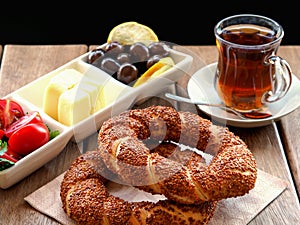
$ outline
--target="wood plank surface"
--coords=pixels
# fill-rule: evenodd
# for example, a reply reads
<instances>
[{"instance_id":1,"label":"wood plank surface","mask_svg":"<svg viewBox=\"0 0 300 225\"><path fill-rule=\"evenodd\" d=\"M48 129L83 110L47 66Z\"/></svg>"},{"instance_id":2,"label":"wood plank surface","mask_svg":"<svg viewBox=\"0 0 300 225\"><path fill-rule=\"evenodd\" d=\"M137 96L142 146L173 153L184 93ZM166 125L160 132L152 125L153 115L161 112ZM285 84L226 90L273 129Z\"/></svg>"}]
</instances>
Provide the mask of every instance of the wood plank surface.
<instances>
[{"instance_id":1,"label":"wood plank surface","mask_svg":"<svg viewBox=\"0 0 300 225\"><path fill-rule=\"evenodd\" d=\"M300 200L300 137L300 110L299 108L290 114L282 118L277 124L279 128L279 133L282 139L283 145L286 153L293 177L294 181L296 185L298 197ZM300 55L300 46L285 46L280 48L278 54L283 58L289 63L293 73L296 77L300 79L300 67L299 63Z\"/></svg>"},{"instance_id":2,"label":"wood plank surface","mask_svg":"<svg viewBox=\"0 0 300 225\"><path fill-rule=\"evenodd\" d=\"M43 75L55 69L73 59L79 56L87 51L87 45L36 45L32 46L16 45L6 45L3 50L2 64L1 69L1 81L2 87L0 90L0 96L2 97L25 85L30 82Z\"/></svg>"},{"instance_id":3,"label":"wood plank surface","mask_svg":"<svg viewBox=\"0 0 300 225\"><path fill-rule=\"evenodd\" d=\"M256 217L250 224L252 225L269 224L281 225L282 224L298 224L300 216L299 202L293 185L289 168L291 164L286 161L282 144L279 138L277 127L275 123L264 127L256 128L241 128L229 127L229 129L239 136L246 142L253 153L257 161L258 168L277 177L286 180L289 184L288 188ZM84 53L89 49L85 45L47 46L30 46L10 45L4 47L4 50L1 67L1 81L4 85L0 92L0 96L4 96L40 76L41 76L74 58ZM72 161L80 154L78 145L71 141L60 154L44 166L20 182L8 189L0 190L0 202L2 203L0 207L0 224L20 224L24 225L39 224L58 224L56 221L36 211L22 199L26 196L53 179L67 169ZM177 89L178 94L186 94L185 90L189 77L198 69L217 60L217 52L215 46L181 46L177 46L182 50L187 52L193 56L195 60L190 73L183 77L172 90ZM293 116L295 121L297 116L293 113L285 117L281 123L284 129L278 131L287 133L279 135L289 140L284 142L284 148L289 147L290 151L294 152L298 146L297 137L291 138L292 134L300 128L293 127L294 132L287 132L286 129L291 129L292 125L288 123L288 118ZM147 102L135 107L143 107L153 104L175 105L179 110L194 111L198 109L192 105L180 103L175 103L170 100L162 99L161 96L150 98ZM295 72L300 71L300 65L296 64L297 58L299 58L300 48L286 47L281 47L281 53L285 55L286 59L293 61L290 66L295 67ZM94 148L94 144L87 141L85 145L92 145L89 147Z\"/></svg>"}]
</instances>

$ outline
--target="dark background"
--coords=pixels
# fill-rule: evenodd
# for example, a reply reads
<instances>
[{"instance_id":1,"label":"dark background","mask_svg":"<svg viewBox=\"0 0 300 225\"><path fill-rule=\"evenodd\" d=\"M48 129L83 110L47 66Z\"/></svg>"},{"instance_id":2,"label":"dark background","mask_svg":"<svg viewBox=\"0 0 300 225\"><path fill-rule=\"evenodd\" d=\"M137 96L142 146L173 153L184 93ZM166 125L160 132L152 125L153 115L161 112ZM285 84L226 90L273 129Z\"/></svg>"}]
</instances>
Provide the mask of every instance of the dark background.
<instances>
[{"instance_id":1,"label":"dark background","mask_svg":"<svg viewBox=\"0 0 300 225\"><path fill-rule=\"evenodd\" d=\"M103 44L106 40L110 30L115 26L123 22L130 21L135 21L151 27L158 36L160 40L166 41L180 45L208 45L215 44L213 29L215 24L222 18L236 14L247 13L258 14L270 17L275 20L283 26L285 34L282 44L291 45L296 45L300 44L300 7L295 2L282 0L278 2L272 1L231 1L227 0L221 1L183 1L178 4L173 4L157 1L124 2L121 4L115 1L94 3L86 1L82 1L77 4L73 3L67 7L61 7L62 3L58 4L54 3L50 5L46 2L30 6L25 2L23 7L19 2L9 8L2 8L0 18L0 45L13 44Z\"/></svg>"}]
</instances>

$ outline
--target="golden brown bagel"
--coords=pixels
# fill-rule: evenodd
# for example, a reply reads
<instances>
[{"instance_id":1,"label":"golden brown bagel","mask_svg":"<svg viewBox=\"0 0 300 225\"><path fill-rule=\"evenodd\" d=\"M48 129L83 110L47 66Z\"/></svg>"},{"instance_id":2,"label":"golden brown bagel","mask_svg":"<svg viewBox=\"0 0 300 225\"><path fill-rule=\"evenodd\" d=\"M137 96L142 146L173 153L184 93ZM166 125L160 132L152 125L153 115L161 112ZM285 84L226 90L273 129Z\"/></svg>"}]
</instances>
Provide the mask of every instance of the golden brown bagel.
<instances>
[{"instance_id":1,"label":"golden brown bagel","mask_svg":"<svg viewBox=\"0 0 300 225\"><path fill-rule=\"evenodd\" d=\"M203 225L207 224L214 214L217 202L215 201L205 202L198 205L187 205L181 204L167 200L161 200L157 202L129 202L110 194L105 186L108 181L105 177L112 177L117 176L110 172L105 166L98 151L90 151L83 154L77 158L66 172L62 181L60 195L63 207L68 216L74 220L79 224L90 225L104 224L111 225L127 225L136 224L147 225L162 224ZM165 154L170 154L174 147L169 147ZM177 154L177 160L181 159L185 157L183 154ZM159 152L164 148L156 150Z\"/></svg>"},{"instance_id":2,"label":"golden brown bagel","mask_svg":"<svg viewBox=\"0 0 300 225\"><path fill-rule=\"evenodd\" d=\"M131 185L154 194L164 194L168 199L184 204L198 204L204 201L214 201L226 198L241 196L247 193L254 187L257 176L257 171L255 158L244 142L225 127L215 125L210 121L190 112L178 112L173 107L157 106L151 106L144 109L129 110L104 122L99 132L98 139L98 149L102 158L108 169L116 173L124 184ZM214 156L208 165L203 165L198 157L193 156L187 164L173 160L151 151L144 142L150 139L160 142L170 141L189 146Z\"/></svg>"}]
</instances>

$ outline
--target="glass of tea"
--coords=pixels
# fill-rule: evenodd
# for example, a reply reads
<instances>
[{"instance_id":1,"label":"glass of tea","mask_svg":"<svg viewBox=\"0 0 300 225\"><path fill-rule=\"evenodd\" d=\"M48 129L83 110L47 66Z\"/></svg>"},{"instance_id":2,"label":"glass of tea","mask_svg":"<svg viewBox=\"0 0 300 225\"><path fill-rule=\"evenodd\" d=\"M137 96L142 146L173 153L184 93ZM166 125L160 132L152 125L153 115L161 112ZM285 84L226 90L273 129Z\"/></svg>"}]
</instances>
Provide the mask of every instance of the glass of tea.
<instances>
[{"instance_id":1,"label":"glass of tea","mask_svg":"<svg viewBox=\"0 0 300 225\"><path fill-rule=\"evenodd\" d=\"M271 103L280 99L286 94L290 87L292 80L292 73L289 64L282 58L276 54L282 40L284 33L282 26L272 19L263 16L250 14L241 14L228 17L218 22L214 28L214 32L216 39L216 45L219 53L214 85L219 96L226 106L244 112L259 110L266 107L266 103Z\"/></svg>"}]
</instances>

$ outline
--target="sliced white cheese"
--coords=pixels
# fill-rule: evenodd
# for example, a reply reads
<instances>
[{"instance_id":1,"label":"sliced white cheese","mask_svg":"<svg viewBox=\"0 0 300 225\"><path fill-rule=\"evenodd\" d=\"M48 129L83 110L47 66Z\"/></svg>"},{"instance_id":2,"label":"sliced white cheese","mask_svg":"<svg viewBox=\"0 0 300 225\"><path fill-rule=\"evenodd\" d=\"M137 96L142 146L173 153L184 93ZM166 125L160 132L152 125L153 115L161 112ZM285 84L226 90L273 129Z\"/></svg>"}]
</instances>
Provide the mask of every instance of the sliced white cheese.
<instances>
[{"instance_id":1,"label":"sliced white cheese","mask_svg":"<svg viewBox=\"0 0 300 225\"><path fill-rule=\"evenodd\" d=\"M114 82L108 81L103 84L103 87L99 93L98 97L96 101L95 110L95 112L101 109L117 100L122 94L123 88L120 87L115 84Z\"/></svg>"},{"instance_id":2,"label":"sliced white cheese","mask_svg":"<svg viewBox=\"0 0 300 225\"><path fill-rule=\"evenodd\" d=\"M123 88L111 79L106 78L94 73L82 73L74 69L66 69L54 75L45 90L43 104L43 110L49 115L61 123L67 126L71 126L79 122L115 101L115 100L122 95Z\"/></svg>"},{"instance_id":3,"label":"sliced white cheese","mask_svg":"<svg viewBox=\"0 0 300 225\"><path fill-rule=\"evenodd\" d=\"M86 92L86 93L90 95L91 107L90 115L91 114L93 114L95 110L97 98L98 98L98 94L99 94L102 88L102 85L100 85L95 82L91 79L87 77L83 77L78 85L78 89L79 89Z\"/></svg>"},{"instance_id":4,"label":"sliced white cheese","mask_svg":"<svg viewBox=\"0 0 300 225\"><path fill-rule=\"evenodd\" d=\"M58 102L58 121L67 126L70 126L77 123L86 118L89 116L92 109L90 97L90 95L86 92L80 89L76 86L71 89L64 92L61 95Z\"/></svg>"},{"instance_id":5,"label":"sliced white cheese","mask_svg":"<svg viewBox=\"0 0 300 225\"><path fill-rule=\"evenodd\" d=\"M65 69L53 77L51 79L45 90L43 98L43 109L45 113L46 113L53 118L57 120L58 120L58 103L60 95L66 91L72 88L78 83L79 83L81 79L83 76L81 73L74 69Z\"/></svg>"}]
</instances>

